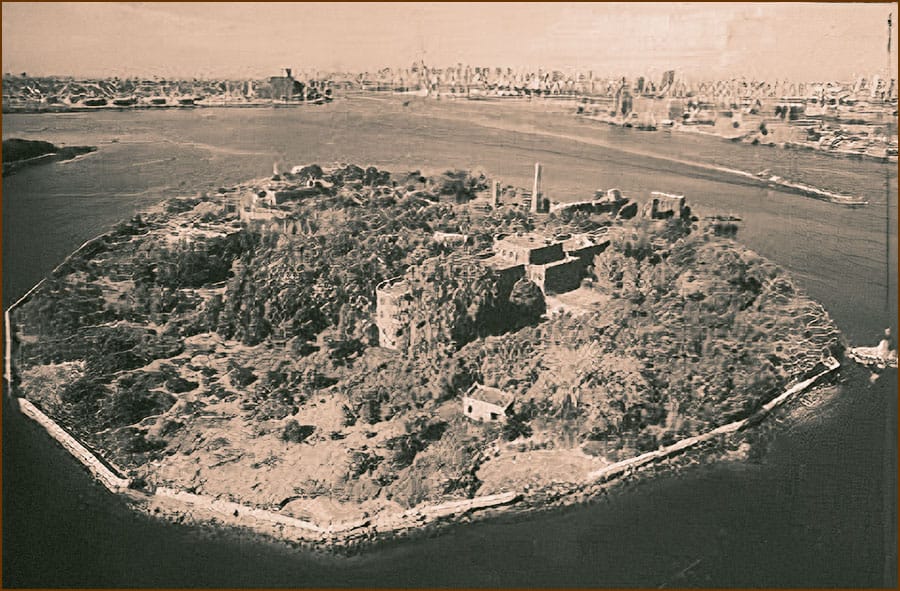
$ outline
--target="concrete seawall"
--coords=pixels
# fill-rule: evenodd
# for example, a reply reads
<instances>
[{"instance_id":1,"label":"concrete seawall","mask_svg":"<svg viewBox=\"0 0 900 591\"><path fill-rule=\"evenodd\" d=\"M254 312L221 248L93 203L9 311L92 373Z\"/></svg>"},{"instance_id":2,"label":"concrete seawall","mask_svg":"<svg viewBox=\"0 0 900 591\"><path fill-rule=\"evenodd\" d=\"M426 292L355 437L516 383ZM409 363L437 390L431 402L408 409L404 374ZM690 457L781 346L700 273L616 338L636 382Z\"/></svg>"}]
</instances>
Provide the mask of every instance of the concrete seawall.
<instances>
[{"instance_id":1,"label":"concrete seawall","mask_svg":"<svg viewBox=\"0 0 900 591\"><path fill-rule=\"evenodd\" d=\"M314 534L323 534L329 531L310 522L233 502L216 499L205 495L199 495L165 487L158 487L153 495L175 500L179 502L226 516L249 516L258 520L278 525L282 525L308 531Z\"/></svg>"},{"instance_id":2,"label":"concrete seawall","mask_svg":"<svg viewBox=\"0 0 900 591\"><path fill-rule=\"evenodd\" d=\"M809 378L794 385L778 396L762 406L758 411L743 419L721 426L706 433L681 440L669 446L618 462L588 474L586 481L591 482L599 480L606 480L630 469L636 468L656 460L660 460L673 455L691 447L710 440L718 436L734 432L746 427L759 420L794 395L806 390L823 377L835 371L841 364L831 357L823 371Z\"/></svg>"},{"instance_id":3,"label":"concrete seawall","mask_svg":"<svg viewBox=\"0 0 900 591\"><path fill-rule=\"evenodd\" d=\"M206 495L190 493L166 487L158 487L154 493L154 497L176 501L189 507L227 520L234 519L246 523L248 517L268 525L285 526L295 530L300 540L323 541L327 539L339 540L375 531L386 533L414 527L423 523L458 514L505 505L515 502L520 495L514 492L502 493L415 507L402 512L365 519L338 523L323 527L312 522L233 502L218 499Z\"/></svg>"},{"instance_id":4,"label":"concrete seawall","mask_svg":"<svg viewBox=\"0 0 900 591\"><path fill-rule=\"evenodd\" d=\"M112 492L119 493L129 488L130 480L115 473L71 435L48 417L34 405L24 398L19 398L18 402L20 411L41 426L77 460L89 470L99 482Z\"/></svg>"}]
</instances>

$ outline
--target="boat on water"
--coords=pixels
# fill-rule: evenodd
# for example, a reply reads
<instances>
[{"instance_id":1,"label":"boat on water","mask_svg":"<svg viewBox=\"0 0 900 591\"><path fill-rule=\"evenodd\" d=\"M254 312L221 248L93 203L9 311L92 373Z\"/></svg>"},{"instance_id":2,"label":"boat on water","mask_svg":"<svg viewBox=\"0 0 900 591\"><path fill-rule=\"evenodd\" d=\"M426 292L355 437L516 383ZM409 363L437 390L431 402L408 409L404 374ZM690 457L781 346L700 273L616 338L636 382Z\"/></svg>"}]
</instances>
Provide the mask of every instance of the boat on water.
<instances>
[{"instance_id":1,"label":"boat on water","mask_svg":"<svg viewBox=\"0 0 900 591\"><path fill-rule=\"evenodd\" d=\"M105 98L99 97L89 98L83 100L82 105L88 107L98 107L107 106L108 102Z\"/></svg>"},{"instance_id":2,"label":"boat on water","mask_svg":"<svg viewBox=\"0 0 900 591\"><path fill-rule=\"evenodd\" d=\"M826 190L787 180L782 177L773 174L768 169L758 172L756 177L760 182L764 183L768 186L782 190L786 190L806 196L831 202L849 207L860 207L868 205L868 201L860 197L831 192Z\"/></svg>"},{"instance_id":3,"label":"boat on water","mask_svg":"<svg viewBox=\"0 0 900 591\"><path fill-rule=\"evenodd\" d=\"M897 369L897 350L893 345L893 341L890 329L886 329L883 338L876 347L853 347L848 350L847 355L855 361L868 367L879 369L893 368Z\"/></svg>"},{"instance_id":4,"label":"boat on water","mask_svg":"<svg viewBox=\"0 0 900 591\"><path fill-rule=\"evenodd\" d=\"M896 370L897 366L897 352L893 351L881 352L878 347L856 347L848 349L847 356L858 363L870 367L881 369L891 368Z\"/></svg>"},{"instance_id":5,"label":"boat on water","mask_svg":"<svg viewBox=\"0 0 900 591\"><path fill-rule=\"evenodd\" d=\"M656 119L652 113L649 113L639 118L639 121L635 128L641 131L657 131L657 123Z\"/></svg>"}]
</instances>

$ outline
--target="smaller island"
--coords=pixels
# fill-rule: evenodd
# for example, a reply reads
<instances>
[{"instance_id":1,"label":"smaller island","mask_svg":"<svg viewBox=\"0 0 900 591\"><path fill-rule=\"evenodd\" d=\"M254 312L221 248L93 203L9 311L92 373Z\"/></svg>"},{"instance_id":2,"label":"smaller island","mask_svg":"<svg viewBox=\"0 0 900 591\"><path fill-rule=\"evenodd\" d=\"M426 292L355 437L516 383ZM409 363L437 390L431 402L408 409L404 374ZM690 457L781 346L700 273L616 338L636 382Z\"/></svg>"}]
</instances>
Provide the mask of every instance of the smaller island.
<instances>
[{"instance_id":1,"label":"smaller island","mask_svg":"<svg viewBox=\"0 0 900 591\"><path fill-rule=\"evenodd\" d=\"M308 165L196 197L174 199L85 244L9 312L14 386L26 411L78 439L77 454L95 453L114 474L108 478L146 510L182 521L221 520L283 539L336 547L492 513L589 499L614 477L752 425L757 418L837 367L845 343L827 312L803 293L783 270L735 241L739 219L693 212L683 196L658 192L630 198L617 189L601 190L587 200L554 202L541 190L539 165L531 192L475 172L390 172L372 167Z\"/></svg>"},{"instance_id":2,"label":"smaller island","mask_svg":"<svg viewBox=\"0 0 900 591\"><path fill-rule=\"evenodd\" d=\"M98 148L91 146L71 146L61 147L45 141L12 138L2 141L2 152L3 172L5 176L9 175L28 165L70 160L84 154L94 152Z\"/></svg>"}]
</instances>

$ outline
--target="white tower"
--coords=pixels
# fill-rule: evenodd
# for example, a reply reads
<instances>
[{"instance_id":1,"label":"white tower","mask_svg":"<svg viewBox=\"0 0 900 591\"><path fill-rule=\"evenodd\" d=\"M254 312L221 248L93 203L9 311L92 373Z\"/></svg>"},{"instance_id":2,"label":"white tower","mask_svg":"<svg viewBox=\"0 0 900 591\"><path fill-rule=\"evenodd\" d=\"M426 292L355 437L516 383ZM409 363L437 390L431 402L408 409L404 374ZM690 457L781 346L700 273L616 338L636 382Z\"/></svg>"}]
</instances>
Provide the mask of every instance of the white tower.
<instances>
[{"instance_id":1,"label":"white tower","mask_svg":"<svg viewBox=\"0 0 900 591\"><path fill-rule=\"evenodd\" d=\"M535 163L535 169L533 187L531 202L531 212L536 214L539 210L539 203L541 199L541 163Z\"/></svg>"}]
</instances>

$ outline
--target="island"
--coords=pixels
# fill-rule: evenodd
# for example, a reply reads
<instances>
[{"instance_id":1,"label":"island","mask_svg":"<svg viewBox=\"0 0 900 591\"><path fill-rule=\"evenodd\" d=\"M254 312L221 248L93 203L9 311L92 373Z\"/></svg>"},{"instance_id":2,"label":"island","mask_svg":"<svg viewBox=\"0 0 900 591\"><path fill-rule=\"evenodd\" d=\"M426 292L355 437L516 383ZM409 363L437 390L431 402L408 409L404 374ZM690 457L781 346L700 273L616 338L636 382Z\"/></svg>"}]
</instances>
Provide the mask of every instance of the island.
<instances>
[{"instance_id":1,"label":"island","mask_svg":"<svg viewBox=\"0 0 900 591\"><path fill-rule=\"evenodd\" d=\"M96 151L96 147L86 146L79 146L59 147L49 142L14 138L2 141L3 175L10 175L26 165L39 164L72 159L84 154Z\"/></svg>"},{"instance_id":2,"label":"island","mask_svg":"<svg viewBox=\"0 0 900 591\"><path fill-rule=\"evenodd\" d=\"M6 372L26 409L111 487L148 512L185 522L219 522L245 527L276 538L334 548L494 513L588 499L619 475L753 425L756 418L835 369L846 345L832 318L779 267L736 242L740 219L692 211L684 196L659 192L635 197L610 188L580 201L550 202L541 189L539 164L531 191L503 184L482 171L396 172L345 164L324 168L313 163L209 193L169 200L83 245L7 313L11 353Z\"/></svg>"}]
</instances>

